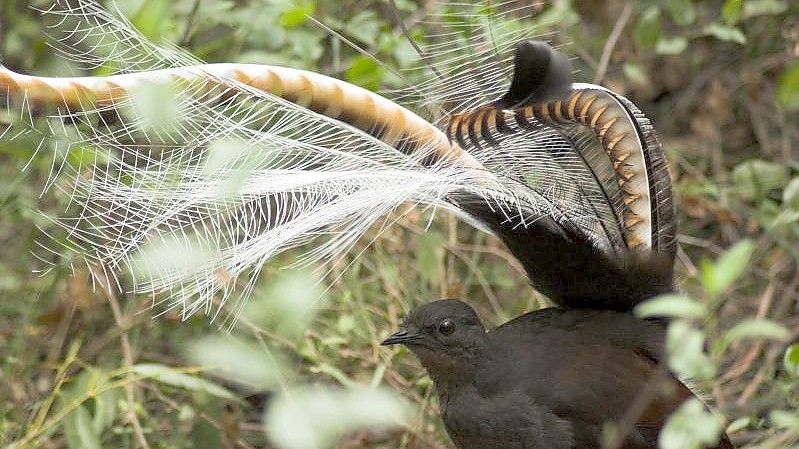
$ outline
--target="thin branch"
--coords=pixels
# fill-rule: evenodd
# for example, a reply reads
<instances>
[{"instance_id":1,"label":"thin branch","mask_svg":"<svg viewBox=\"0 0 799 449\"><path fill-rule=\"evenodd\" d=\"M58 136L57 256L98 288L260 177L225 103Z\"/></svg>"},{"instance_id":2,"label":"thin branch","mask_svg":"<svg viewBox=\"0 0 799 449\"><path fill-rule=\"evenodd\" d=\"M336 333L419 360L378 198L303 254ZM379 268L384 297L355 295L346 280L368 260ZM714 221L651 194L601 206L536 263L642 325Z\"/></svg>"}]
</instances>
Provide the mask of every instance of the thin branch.
<instances>
[{"instance_id":1,"label":"thin branch","mask_svg":"<svg viewBox=\"0 0 799 449\"><path fill-rule=\"evenodd\" d=\"M115 293L111 284L108 279L104 278L102 284L105 289L116 325L120 330L120 336L123 355L123 361L126 368L128 368L129 376L135 376L132 368L134 360L128 333L129 326L126 318L123 314ZM146 439L140 422L137 417L134 405L135 403L134 382L130 382L125 385L127 408L127 417L133 428L134 435L140 447L147 449L151 449Z\"/></svg>"},{"instance_id":2,"label":"thin branch","mask_svg":"<svg viewBox=\"0 0 799 449\"><path fill-rule=\"evenodd\" d=\"M603 52L601 56L593 82L596 84L600 83L605 77L611 54L623 30L630 18L632 11L632 7L630 3L626 3L609 36L603 48Z\"/></svg>"},{"instance_id":3,"label":"thin branch","mask_svg":"<svg viewBox=\"0 0 799 449\"><path fill-rule=\"evenodd\" d=\"M421 59L439 79L444 80L443 76L429 59L429 55L424 52L418 45L412 37L409 30L400 14L395 2L395 0L388 0L393 14L399 27L408 41L413 47Z\"/></svg>"}]
</instances>

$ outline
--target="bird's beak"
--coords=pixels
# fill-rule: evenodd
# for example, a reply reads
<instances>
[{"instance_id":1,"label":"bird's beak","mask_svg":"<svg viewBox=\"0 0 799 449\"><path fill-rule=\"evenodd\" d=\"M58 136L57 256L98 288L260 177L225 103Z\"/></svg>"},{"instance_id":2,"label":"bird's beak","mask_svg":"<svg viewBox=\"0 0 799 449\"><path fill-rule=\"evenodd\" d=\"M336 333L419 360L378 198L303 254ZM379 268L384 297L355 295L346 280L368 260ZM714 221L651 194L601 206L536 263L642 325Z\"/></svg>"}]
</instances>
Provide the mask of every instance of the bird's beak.
<instances>
[{"instance_id":1,"label":"bird's beak","mask_svg":"<svg viewBox=\"0 0 799 449\"><path fill-rule=\"evenodd\" d=\"M401 329L387 338L381 342L381 345L385 345L404 344L417 339L418 335L410 332L405 328L401 328Z\"/></svg>"}]
</instances>

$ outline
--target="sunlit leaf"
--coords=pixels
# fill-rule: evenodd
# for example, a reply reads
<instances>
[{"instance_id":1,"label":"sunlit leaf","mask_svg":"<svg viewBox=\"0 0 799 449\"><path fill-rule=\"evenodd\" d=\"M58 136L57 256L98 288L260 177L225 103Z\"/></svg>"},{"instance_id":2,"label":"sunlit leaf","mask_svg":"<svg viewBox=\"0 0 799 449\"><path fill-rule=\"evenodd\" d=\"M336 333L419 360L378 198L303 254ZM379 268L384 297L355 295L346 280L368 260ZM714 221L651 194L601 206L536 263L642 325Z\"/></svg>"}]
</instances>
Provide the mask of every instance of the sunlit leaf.
<instances>
[{"instance_id":1,"label":"sunlit leaf","mask_svg":"<svg viewBox=\"0 0 799 449\"><path fill-rule=\"evenodd\" d=\"M131 21L138 31L148 38L157 41L161 40L168 20L172 2L169 0L145 0Z\"/></svg>"},{"instance_id":2,"label":"sunlit leaf","mask_svg":"<svg viewBox=\"0 0 799 449\"><path fill-rule=\"evenodd\" d=\"M165 365L150 363L136 364L131 368L134 372L148 377L158 382L168 385L181 388L192 391L202 391L216 397L231 400L236 400L237 396L225 388L215 383L191 374L183 373L175 369Z\"/></svg>"},{"instance_id":3,"label":"sunlit leaf","mask_svg":"<svg viewBox=\"0 0 799 449\"><path fill-rule=\"evenodd\" d=\"M266 156L267 148L259 148L259 153L254 153L252 146L244 142L229 140L216 140L208 147L208 155L203 170L203 174L207 181L216 184L216 193L219 199L232 198L236 197L251 175L259 167L259 160Z\"/></svg>"},{"instance_id":4,"label":"sunlit leaf","mask_svg":"<svg viewBox=\"0 0 799 449\"><path fill-rule=\"evenodd\" d=\"M333 447L338 438L354 430L372 427L392 427L406 425L410 420L412 410L407 402L400 396L388 390L376 389L354 388L344 390L320 388L290 389L276 398L266 413L265 424L270 439L279 449L323 449Z\"/></svg>"},{"instance_id":5,"label":"sunlit leaf","mask_svg":"<svg viewBox=\"0 0 799 449\"><path fill-rule=\"evenodd\" d=\"M649 6L642 14L635 28L634 35L636 42L645 47L654 47L659 40L661 31L660 14L660 8L656 6Z\"/></svg>"},{"instance_id":6,"label":"sunlit leaf","mask_svg":"<svg viewBox=\"0 0 799 449\"><path fill-rule=\"evenodd\" d=\"M783 366L785 370L790 376L794 378L799 377L799 344L791 344L786 350L784 354L783 361Z\"/></svg>"},{"instance_id":7,"label":"sunlit leaf","mask_svg":"<svg viewBox=\"0 0 799 449\"><path fill-rule=\"evenodd\" d=\"M132 90L132 109L125 113L133 115L128 119L140 124L141 128L144 132L154 131L154 135L166 133L173 133L177 132L186 114L186 109L190 106L181 100L181 95L177 86L167 84L151 83L144 83Z\"/></svg>"},{"instance_id":8,"label":"sunlit leaf","mask_svg":"<svg viewBox=\"0 0 799 449\"><path fill-rule=\"evenodd\" d=\"M284 272L272 277L269 282L261 286L253 292L247 305L244 310L243 315L253 322L267 329L271 332L287 337L293 337L300 336L311 327L311 322L327 298L317 278L308 271L296 270Z\"/></svg>"},{"instance_id":9,"label":"sunlit leaf","mask_svg":"<svg viewBox=\"0 0 799 449\"><path fill-rule=\"evenodd\" d=\"M725 22L730 25L734 25L740 19L742 8L742 0L726 0L723 6L722 11L722 16Z\"/></svg>"},{"instance_id":10,"label":"sunlit leaf","mask_svg":"<svg viewBox=\"0 0 799 449\"><path fill-rule=\"evenodd\" d=\"M788 181L788 172L786 166L772 162L760 159L753 159L741 163L736 166L733 171L733 178L735 182L736 190L741 197L751 200L757 200L763 197L771 191L777 189L784 187Z\"/></svg>"},{"instance_id":11,"label":"sunlit leaf","mask_svg":"<svg viewBox=\"0 0 799 449\"><path fill-rule=\"evenodd\" d=\"M729 435L736 432L741 431L749 427L752 421L750 417L745 417L747 416L736 419L727 426L726 431Z\"/></svg>"},{"instance_id":12,"label":"sunlit leaf","mask_svg":"<svg viewBox=\"0 0 799 449\"><path fill-rule=\"evenodd\" d=\"M282 13L279 20L280 25L286 28L291 28L296 27L305 23L308 17L313 16L316 10L316 6L315 2L304 1L290 8Z\"/></svg>"},{"instance_id":13,"label":"sunlit leaf","mask_svg":"<svg viewBox=\"0 0 799 449\"><path fill-rule=\"evenodd\" d=\"M762 338L785 341L790 337L790 331L780 324L766 319L747 319L737 324L728 331L726 333L724 337L725 342L730 343L743 339L752 338Z\"/></svg>"},{"instance_id":14,"label":"sunlit leaf","mask_svg":"<svg viewBox=\"0 0 799 449\"><path fill-rule=\"evenodd\" d=\"M742 274L749 263L752 254L754 250L754 244L748 240L742 240L726 251L713 263L706 262L702 264L702 282L707 293L713 296L717 296L723 292Z\"/></svg>"},{"instance_id":15,"label":"sunlit leaf","mask_svg":"<svg viewBox=\"0 0 799 449\"><path fill-rule=\"evenodd\" d=\"M783 410L772 410L769 414L769 420L774 426L778 428L791 430L795 432L799 432L799 415L795 412Z\"/></svg>"},{"instance_id":16,"label":"sunlit leaf","mask_svg":"<svg viewBox=\"0 0 799 449\"><path fill-rule=\"evenodd\" d=\"M378 90L384 75L383 68L371 58L364 56L358 56L352 59L351 65L346 71L346 79L352 83L371 90Z\"/></svg>"},{"instance_id":17,"label":"sunlit leaf","mask_svg":"<svg viewBox=\"0 0 799 449\"><path fill-rule=\"evenodd\" d=\"M94 408L93 424L95 431L99 434L111 427L116 417L116 409L117 401L121 398L120 389L113 388L93 397Z\"/></svg>"},{"instance_id":18,"label":"sunlit leaf","mask_svg":"<svg viewBox=\"0 0 799 449\"><path fill-rule=\"evenodd\" d=\"M777 15L787 11L788 5L786 1L780 0L748 0L744 2L742 16L745 18L749 18L762 15Z\"/></svg>"},{"instance_id":19,"label":"sunlit leaf","mask_svg":"<svg viewBox=\"0 0 799 449\"><path fill-rule=\"evenodd\" d=\"M80 405L67 416L64 421L64 430L68 446L72 449L102 449L100 438L93 425L91 415L85 406Z\"/></svg>"},{"instance_id":20,"label":"sunlit leaf","mask_svg":"<svg viewBox=\"0 0 799 449\"><path fill-rule=\"evenodd\" d=\"M668 329L666 347L669 359L669 366L676 372L687 378L708 379L715 375L717 368L704 352L705 340L704 334L684 320L678 320L671 323Z\"/></svg>"},{"instance_id":21,"label":"sunlit leaf","mask_svg":"<svg viewBox=\"0 0 799 449\"><path fill-rule=\"evenodd\" d=\"M795 211L799 211L799 176L792 178L783 191L782 199L784 208L785 207Z\"/></svg>"},{"instance_id":22,"label":"sunlit leaf","mask_svg":"<svg viewBox=\"0 0 799 449\"><path fill-rule=\"evenodd\" d=\"M627 62L622 66L623 72L627 78L634 82L638 84L644 85L649 82L649 78L645 70L641 65L630 62Z\"/></svg>"},{"instance_id":23,"label":"sunlit leaf","mask_svg":"<svg viewBox=\"0 0 799 449\"><path fill-rule=\"evenodd\" d=\"M656 47L656 51L658 54L669 55L676 55L681 53L687 48L688 42L686 38L682 37L663 37L658 40Z\"/></svg>"},{"instance_id":24,"label":"sunlit leaf","mask_svg":"<svg viewBox=\"0 0 799 449\"><path fill-rule=\"evenodd\" d=\"M131 265L134 275L142 281L154 281L161 278L173 276L180 276L196 272L211 262L216 256L216 249L210 247L205 243L199 241L191 236L165 236L162 240L153 242L142 247L133 259Z\"/></svg>"},{"instance_id":25,"label":"sunlit leaf","mask_svg":"<svg viewBox=\"0 0 799 449\"><path fill-rule=\"evenodd\" d=\"M416 254L417 267L422 278L432 285L441 280L439 270L444 256L443 249L444 238L440 233L433 231L422 235L418 243Z\"/></svg>"},{"instance_id":26,"label":"sunlit leaf","mask_svg":"<svg viewBox=\"0 0 799 449\"><path fill-rule=\"evenodd\" d=\"M695 21L696 15L692 0L667 0L666 3L668 9L672 17L676 23L682 26L686 26L690 25Z\"/></svg>"},{"instance_id":27,"label":"sunlit leaf","mask_svg":"<svg viewBox=\"0 0 799 449\"><path fill-rule=\"evenodd\" d=\"M693 398L685 402L669 419L659 435L658 441L660 449L699 449L705 447L715 447L718 443L722 428L721 422L707 410L703 403L699 399Z\"/></svg>"},{"instance_id":28,"label":"sunlit leaf","mask_svg":"<svg viewBox=\"0 0 799 449\"><path fill-rule=\"evenodd\" d=\"M666 317L695 318L702 317L706 313L706 309L704 305L684 295L662 295L646 301L635 308L635 314L640 317Z\"/></svg>"},{"instance_id":29,"label":"sunlit leaf","mask_svg":"<svg viewBox=\"0 0 799 449\"><path fill-rule=\"evenodd\" d=\"M780 78L778 86L777 97L779 103L785 108L789 110L794 110L799 109L799 62L793 62L785 71Z\"/></svg>"},{"instance_id":30,"label":"sunlit leaf","mask_svg":"<svg viewBox=\"0 0 799 449\"><path fill-rule=\"evenodd\" d=\"M276 354L266 352L258 347L230 338L218 336L203 339L191 344L188 349L189 358L198 365L212 369L218 374L241 384L258 389L270 389L279 383L283 377L283 364Z\"/></svg>"},{"instance_id":31,"label":"sunlit leaf","mask_svg":"<svg viewBox=\"0 0 799 449\"><path fill-rule=\"evenodd\" d=\"M361 42L365 43L371 46L375 46L380 33L381 21L375 12L371 10L364 10L359 12L348 21L345 27L345 31L347 35L355 38Z\"/></svg>"},{"instance_id":32,"label":"sunlit leaf","mask_svg":"<svg viewBox=\"0 0 799 449\"><path fill-rule=\"evenodd\" d=\"M732 42L743 45L747 43L746 37L741 30L732 26L715 23L711 23L703 29L704 34L715 37L717 39L724 41Z\"/></svg>"}]
</instances>

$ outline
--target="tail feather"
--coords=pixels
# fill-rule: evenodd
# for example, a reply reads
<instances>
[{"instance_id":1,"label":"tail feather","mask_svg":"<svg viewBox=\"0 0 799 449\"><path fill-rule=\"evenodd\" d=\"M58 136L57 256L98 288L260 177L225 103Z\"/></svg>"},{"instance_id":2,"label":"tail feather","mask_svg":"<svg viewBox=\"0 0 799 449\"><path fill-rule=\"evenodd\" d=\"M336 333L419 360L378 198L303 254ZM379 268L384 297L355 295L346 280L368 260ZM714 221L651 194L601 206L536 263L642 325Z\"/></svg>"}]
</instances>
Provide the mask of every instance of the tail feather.
<instances>
[{"instance_id":1,"label":"tail feather","mask_svg":"<svg viewBox=\"0 0 799 449\"><path fill-rule=\"evenodd\" d=\"M120 66L135 61L134 70L105 77L49 78L23 75L0 67L0 86L8 108L22 118L2 125L5 137L38 136L40 152L52 148L53 185L73 200L68 215L56 219L65 231L65 247L113 273L137 268L136 292L164 293L169 307L183 307L185 315L201 310L214 314L209 305L232 295L240 277L254 279L269 258L324 234L328 239L300 259L309 262L328 259L345 250L372 225L404 203L463 211L500 237L525 266L533 284L564 306L628 309L640 299L670 289L671 269L660 269L673 253L673 208L664 158L648 120L629 101L599 86L572 84L568 59L545 44L525 41L516 47L516 75L508 92L496 101L449 116L445 132L412 111L371 92L319 74L280 67L238 64L202 64L177 48L153 46L123 19L116 19L91 1L80 2L80 8L58 0L47 13L78 22L73 32L117 36L131 49L109 56ZM153 86L172 86L176 119L154 123L141 108L139 92ZM139 262L152 246L185 248L202 253L188 266L145 266L143 275ZM104 58L67 51L68 56L94 66ZM252 287L252 281L244 283L244 296Z\"/></svg>"}]
</instances>

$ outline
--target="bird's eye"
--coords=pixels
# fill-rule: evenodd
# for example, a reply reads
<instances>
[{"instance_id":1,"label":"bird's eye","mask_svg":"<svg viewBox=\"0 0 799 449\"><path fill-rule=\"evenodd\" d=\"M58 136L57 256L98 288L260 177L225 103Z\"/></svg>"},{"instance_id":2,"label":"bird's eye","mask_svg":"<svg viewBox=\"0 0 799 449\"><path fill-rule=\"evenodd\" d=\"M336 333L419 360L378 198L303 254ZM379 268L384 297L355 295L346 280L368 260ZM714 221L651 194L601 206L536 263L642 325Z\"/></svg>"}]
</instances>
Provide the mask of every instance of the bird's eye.
<instances>
[{"instance_id":1,"label":"bird's eye","mask_svg":"<svg viewBox=\"0 0 799 449\"><path fill-rule=\"evenodd\" d=\"M452 334L455 330L455 323L450 319L448 318L441 321L438 326L438 331L444 335L448 335Z\"/></svg>"}]
</instances>

